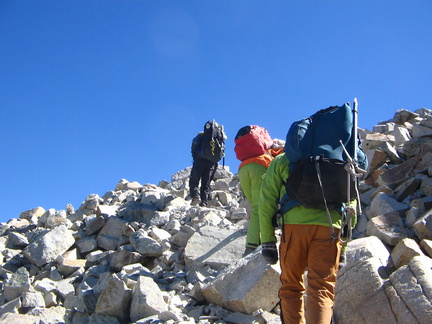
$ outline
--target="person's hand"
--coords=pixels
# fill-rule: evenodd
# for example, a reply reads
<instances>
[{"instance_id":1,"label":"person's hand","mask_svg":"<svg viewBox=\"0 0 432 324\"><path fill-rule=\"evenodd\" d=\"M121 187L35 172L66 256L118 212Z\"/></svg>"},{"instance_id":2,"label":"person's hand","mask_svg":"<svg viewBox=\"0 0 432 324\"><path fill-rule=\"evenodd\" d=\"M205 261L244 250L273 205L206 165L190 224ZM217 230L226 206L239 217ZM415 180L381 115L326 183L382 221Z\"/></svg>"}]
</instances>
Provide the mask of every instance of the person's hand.
<instances>
[{"instance_id":1,"label":"person's hand","mask_svg":"<svg viewBox=\"0 0 432 324\"><path fill-rule=\"evenodd\" d=\"M276 264L278 260L278 253L275 242L264 242L266 243L262 243L262 255L266 262L270 264Z\"/></svg>"}]
</instances>

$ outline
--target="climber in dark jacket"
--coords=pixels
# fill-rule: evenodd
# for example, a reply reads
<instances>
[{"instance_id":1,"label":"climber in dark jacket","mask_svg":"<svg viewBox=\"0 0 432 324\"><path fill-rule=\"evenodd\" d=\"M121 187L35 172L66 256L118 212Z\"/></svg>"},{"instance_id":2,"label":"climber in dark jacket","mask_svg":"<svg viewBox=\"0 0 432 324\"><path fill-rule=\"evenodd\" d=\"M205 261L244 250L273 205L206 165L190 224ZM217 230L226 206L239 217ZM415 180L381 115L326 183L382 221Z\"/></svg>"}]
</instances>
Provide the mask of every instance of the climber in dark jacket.
<instances>
[{"instance_id":1,"label":"climber in dark jacket","mask_svg":"<svg viewBox=\"0 0 432 324\"><path fill-rule=\"evenodd\" d=\"M201 206L207 206L211 191L210 184L215 174L219 162L212 161L207 158L203 152L204 141L205 137L205 132L213 127L220 128L221 136L222 155L224 147L223 143L226 138L226 136L223 131L223 126L219 125L214 120L206 122L203 132L199 132L197 136L192 140L191 151L193 159L193 164L189 181L190 195L192 200L191 205L195 206L199 204Z\"/></svg>"}]
</instances>

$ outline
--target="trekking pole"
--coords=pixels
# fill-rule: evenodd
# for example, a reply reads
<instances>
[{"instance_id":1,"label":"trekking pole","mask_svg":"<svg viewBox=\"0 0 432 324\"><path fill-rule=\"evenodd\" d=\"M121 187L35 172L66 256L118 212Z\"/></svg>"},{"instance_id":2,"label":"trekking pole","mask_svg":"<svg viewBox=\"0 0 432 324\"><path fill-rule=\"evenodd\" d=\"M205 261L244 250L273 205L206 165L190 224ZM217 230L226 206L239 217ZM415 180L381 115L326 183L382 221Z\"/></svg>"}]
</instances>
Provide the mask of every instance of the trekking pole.
<instances>
[{"instance_id":1,"label":"trekking pole","mask_svg":"<svg viewBox=\"0 0 432 324\"><path fill-rule=\"evenodd\" d=\"M357 144L358 130L358 109L357 111L358 103L357 98L354 98L353 103L353 110L352 108L353 116L353 132L354 144L354 148L353 157L356 164L357 162L357 157L358 159L357 152L357 148L358 142Z\"/></svg>"},{"instance_id":2,"label":"trekking pole","mask_svg":"<svg viewBox=\"0 0 432 324\"><path fill-rule=\"evenodd\" d=\"M343 149L347 157L347 162L345 166L347 173L347 198L346 205L344 209L345 213L342 217L341 229L338 234L338 238L341 243L346 243L350 241L352 237L352 218L355 214L355 210L350 206L350 195L351 177L357 178L358 175L355 172L354 162L349 153L346 149L342 141L340 141Z\"/></svg>"},{"instance_id":3,"label":"trekking pole","mask_svg":"<svg viewBox=\"0 0 432 324\"><path fill-rule=\"evenodd\" d=\"M351 201L351 176L354 182L354 188L358 197L357 184L357 180L358 174L356 174L357 168L357 144L358 129L357 131L358 103L357 98L354 98L352 111L353 117L353 126L352 130L353 146L353 156L352 158L341 141L342 148L347 156L347 200L345 210L345 216L342 220L341 229L339 233L339 239L342 243L346 243L350 241L352 237L352 217L355 216L355 211L350 205ZM360 201L356 204L359 205Z\"/></svg>"},{"instance_id":4,"label":"trekking pole","mask_svg":"<svg viewBox=\"0 0 432 324\"><path fill-rule=\"evenodd\" d=\"M358 103L357 98L354 98L353 103L353 111L352 109L353 115L353 134L354 144L353 142L354 149L353 156L355 172L356 173L359 171L364 171L359 169L358 164L358 138L357 140L358 134ZM357 187L358 189L358 178L357 174L354 178L355 190L356 190L357 198L360 198L359 197ZM358 199L357 208L358 208L359 216L361 213L361 207L360 200Z\"/></svg>"}]
</instances>

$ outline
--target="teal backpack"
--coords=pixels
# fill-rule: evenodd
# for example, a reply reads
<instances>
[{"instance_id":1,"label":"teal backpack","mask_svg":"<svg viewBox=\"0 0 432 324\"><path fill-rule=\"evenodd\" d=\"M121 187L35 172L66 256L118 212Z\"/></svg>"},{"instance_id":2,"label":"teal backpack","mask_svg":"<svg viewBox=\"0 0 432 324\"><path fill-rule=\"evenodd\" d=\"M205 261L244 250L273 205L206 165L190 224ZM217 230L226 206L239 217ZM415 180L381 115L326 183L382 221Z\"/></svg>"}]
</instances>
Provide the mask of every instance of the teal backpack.
<instances>
[{"instance_id":1,"label":"teal backpack","mask_svg":"<svg viewBox=\"0 0 432 324\"><path fill-rule=\"evenodd\" d=\"M286 194L281 203L281 209L282 215L293 207L300 205L311 208L325 209L329 217L329 222L331 226L329 209L334 209L338 211L344 216L347 204L358 197L357 179L367 167L367 160L366 156L359 146L359 140L357 132L357 103L355 99L353 110L347 102L341 106L333 106L320 110L311 116L293 123L286 135L285 154L289 161L289 176L285 182ZM332 238L336 238L332 226L331 227Z\"/></svg>"}]
</instances>

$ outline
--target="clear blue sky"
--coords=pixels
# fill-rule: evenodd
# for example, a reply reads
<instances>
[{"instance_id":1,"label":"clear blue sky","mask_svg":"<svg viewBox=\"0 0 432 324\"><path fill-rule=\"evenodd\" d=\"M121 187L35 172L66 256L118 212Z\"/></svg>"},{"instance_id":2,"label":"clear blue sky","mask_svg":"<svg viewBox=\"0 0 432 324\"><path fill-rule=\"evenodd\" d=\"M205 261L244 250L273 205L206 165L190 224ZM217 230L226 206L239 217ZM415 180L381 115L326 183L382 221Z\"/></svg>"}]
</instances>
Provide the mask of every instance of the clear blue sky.
<instances>
[{"instance_id":1,"label":"clear blue sky","mask_svg":"<svg viewBox=\"0 0 432 324\"><path fill-rule=\"evenodd\" d=\"M19 216L21 212L38 206L60 210L70 203L77 209L89 194L113 190L120 179L156 184L191 164L190 141L208 120L214 118L224 126L228 136L226 163L235 174L239 164L233 151L233 138L240 127L256 123L267 128L272 137L283 138L292 122L331 105L340 105L357 97L359 102L359 127L370 129L380 121L391 119L398 108L414 111L420 107L432 108L432 4L431 0L401 1L352 1L271 1L222 1L190 0L186 1L68 0L0 0L0 123L1 145L0 174L0 223Z\"/></svg>"}]
</instances>

